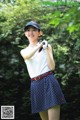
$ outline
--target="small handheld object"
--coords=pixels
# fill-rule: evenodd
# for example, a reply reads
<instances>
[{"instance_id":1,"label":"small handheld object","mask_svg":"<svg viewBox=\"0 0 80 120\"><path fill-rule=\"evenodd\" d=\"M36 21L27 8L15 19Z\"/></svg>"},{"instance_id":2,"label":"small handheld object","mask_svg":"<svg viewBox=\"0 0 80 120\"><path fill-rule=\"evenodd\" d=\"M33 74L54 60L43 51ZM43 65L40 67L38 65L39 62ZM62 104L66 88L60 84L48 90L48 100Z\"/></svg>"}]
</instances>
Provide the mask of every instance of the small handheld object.
<instances>
[{"instance_id":1,"label":"small handheld object","mask_svg":"<svg viewBox=\"0 0 80 120\"><path fill-rule=\"evenodd\" d=\"M48 47L48 43L45 39L42 43L43 45L39 50L40 53L42 49L46 49Z\"/></svg>"}]
</instances>

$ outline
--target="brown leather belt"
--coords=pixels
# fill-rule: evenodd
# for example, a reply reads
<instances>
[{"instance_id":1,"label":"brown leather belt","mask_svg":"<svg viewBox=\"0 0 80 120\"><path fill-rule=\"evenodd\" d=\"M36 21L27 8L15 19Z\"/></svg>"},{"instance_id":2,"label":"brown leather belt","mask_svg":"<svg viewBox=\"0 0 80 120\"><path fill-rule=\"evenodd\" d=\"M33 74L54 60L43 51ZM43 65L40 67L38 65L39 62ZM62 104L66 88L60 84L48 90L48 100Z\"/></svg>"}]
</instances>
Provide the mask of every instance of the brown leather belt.
<instances>
[{"instance_id":1,"label":"brown leather belt","mask_svg":"<svg viewBox=\"0 0 80 120\"><path fill-rule=\"evenodd\" d=\"M50 71L48 72L47 72L36 77L30 79L33 80L38 80L43 78L53 73Z\"/></svg>"}]
</instances>

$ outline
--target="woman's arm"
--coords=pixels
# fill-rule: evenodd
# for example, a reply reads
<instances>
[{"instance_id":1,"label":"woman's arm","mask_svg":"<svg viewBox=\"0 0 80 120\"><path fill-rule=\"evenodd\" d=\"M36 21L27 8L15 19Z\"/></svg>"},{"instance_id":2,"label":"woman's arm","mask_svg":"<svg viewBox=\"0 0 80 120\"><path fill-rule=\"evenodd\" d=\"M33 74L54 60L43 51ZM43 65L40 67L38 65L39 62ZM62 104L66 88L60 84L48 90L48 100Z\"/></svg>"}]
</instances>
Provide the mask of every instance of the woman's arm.
<instances>
[{"instance_id":1,"label":"woman's arm","mask_svg":"<svg viewBox=\"0 0 80 120\"><path fill-rule=\"evenodd\" d=\"M49 43L48 48L45 49L47 57L48 67L49 65L50 70L54 70L55 68L55 62L53 57L52 48L50 44Z\"/></svg>"},{"instance_id":2,"label":"woman's arm","mask_svg":"<svg viewBox=\"0 0 80 120\"><path fill-rule=\"evenodd\" d=\"M42 43L40 44L38 44L34 49L34 46L32 50L29 50L29 47L25 48L27 49L22 49L20 52L20 53L24 60L29 59L34 55L36 51L42 47Z\"/></svg>"}]
</instances>

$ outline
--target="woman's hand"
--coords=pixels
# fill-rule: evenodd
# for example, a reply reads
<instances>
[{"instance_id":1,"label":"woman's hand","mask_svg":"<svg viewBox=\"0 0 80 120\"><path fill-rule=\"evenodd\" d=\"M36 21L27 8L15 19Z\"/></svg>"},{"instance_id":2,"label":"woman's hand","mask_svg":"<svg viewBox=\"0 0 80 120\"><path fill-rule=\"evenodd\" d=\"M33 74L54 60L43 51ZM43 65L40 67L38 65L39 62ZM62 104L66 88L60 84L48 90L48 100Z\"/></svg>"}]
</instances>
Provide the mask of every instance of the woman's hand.
<instances>
[{"instance_id":1,"label":"woman's hand","mask_svg":"<svg viewBox=\"0 0 80 120\"><path fill-rule=\"evenodd\" d=\"M45 40L44 39L42 43L43 45L43 49L46 49L48 46L48 42Z\"/></svg>"}]
</instances>

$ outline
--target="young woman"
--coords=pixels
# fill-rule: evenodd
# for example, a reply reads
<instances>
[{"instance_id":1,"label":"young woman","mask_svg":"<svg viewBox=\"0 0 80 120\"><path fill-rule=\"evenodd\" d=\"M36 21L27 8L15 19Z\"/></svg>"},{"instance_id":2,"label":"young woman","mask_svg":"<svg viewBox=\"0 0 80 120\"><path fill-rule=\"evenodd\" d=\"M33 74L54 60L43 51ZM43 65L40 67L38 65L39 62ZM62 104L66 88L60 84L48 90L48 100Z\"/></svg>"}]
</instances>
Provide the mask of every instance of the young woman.
<instances>
[{"instance_id":1,"label":"young woman","mask_svg":"<svg viewBox=\"0 0 80 120\"><path fill-rule=\"evenodd\" d=\"M39 113L42 120L60 120L60 105L66 103L66 101L63 94L59 84L53 73L51 71L55 69L55 63L52 52L52 48L50 44L46 41L39 42L39 36L41 35L41 31L40 27L36 22L32 21L31 21L27 23L24 28L25 34L29 41L29 43L28 47L25 48L20 51L20 53L24 60L27 66L28 72L30 76L31 80L31 103L32 113Z\"/></svg>"}]
</instances>

